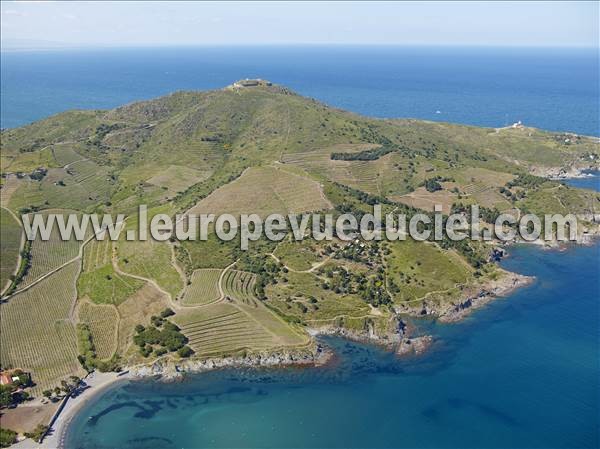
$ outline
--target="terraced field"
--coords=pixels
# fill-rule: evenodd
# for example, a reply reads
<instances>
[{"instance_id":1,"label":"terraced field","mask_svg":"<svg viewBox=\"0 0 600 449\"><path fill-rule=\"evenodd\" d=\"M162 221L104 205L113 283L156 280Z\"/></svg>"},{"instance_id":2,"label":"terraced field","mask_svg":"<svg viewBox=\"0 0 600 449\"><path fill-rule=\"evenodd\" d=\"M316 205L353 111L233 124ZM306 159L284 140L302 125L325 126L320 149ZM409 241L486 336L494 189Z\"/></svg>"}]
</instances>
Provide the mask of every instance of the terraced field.
<instances>
[{"instance_id":1,"label":"terraced field","mask_svg":"<svg viewBox=\"0 0 600 449\"><path fill-rule=\"evenodd\" d=\"M114 354L117 349L117 336L119 317L117 310L113 305L96 305L86 301L81 301L79 305L78 312L79 323L86 323L89 327L91 333L97 356L100 359L108 359Z\"/></svg>"},{"instance_id":2,"label":"terraced field","mask_svg":"<svg viewBox=\"0 0 600 449\"><path fill-rule=\"evenodd\" d=\"M321 187L318 183L308 178L286 171L283 168L270 167L253 167L249 169L238 179L220 188L194 206L190 211L197 214L206 213L223 214L227 213L237 215L244 213L255 213L264 216L274 213L286 214L328 209L332 206L325 197Z\"/></svg>"},{"instance_id":3,"label":"terraced field","mask_svg":"<svg viewBox=\"0 0 600 449\"><path fill-rule=\"evenodd\" d=\"M265 329L243 312L229 303L221 302L204 308L178 314L174 320L180 327L189 340L189 344L196 353L200 355L231 354L246 349L262 349L278 345L275 337L269 333Z\"/></svg>"},{"instance_id":4,"label":"terraced field","mask_svg":"<svg viewBox=\"0 0 600 449\"><path fill-rule=\"evenodd\" d=\"M22 230L21 225L6 208L0 208L0 250L1 254L0 273L0 293L11 282L10 277L15 271L19 257L22 235Z\"/></svg>"},{"instance_id":5,"label":"terraced field","mask_svg":"<svg viewBox=\"0 0 600 449\"><path fill-rule=\"evenodd\" d=\"M223 286L224 292L227 297L234 298L239 302L250 305L256 305L257 300L254 294L254 285L257 277L254 274L242 271L234 270L228 270L223 279Z\"/></svg>"},{"instance_id":6,"label":"terraced field","mask_svg":"<svg viewBox=\"0 0 600 449\"><path fill-rule=\"evenodd\" d=\"M52 228L49 241L44 241L37 237L31 244L31 266L19 287L23 287L31 284L46 274L73 259L78 255L81 242L77 241L74 237L68 241L62 241L58 227L55 224ZM60 214L64 214L65 218L70 211L57 210L44 211L43 215L46 216L51 213Z\"/></svg>"},{"instance_id":7,"label":"terraced field","mask_svg":"<svg viewBox=\"0 0 600 449\"><path fill-rule=\"evenodd\" d=\"M305 337L293 329L258 301L252 302L234 299L230 299L203 307L178 312L174 320L190 341L190 345L198 355L204 356L222 354L232 354L245 350L260 350L274 347L300 345L306 342Z\"/></svg>"},{"instance_id":8,"label":"terraced field","mask_svg":"<svg viewBox=\"0 0 600 449\"><path fill-rule=\"evenodd\" d=\"M222 270L218 269L202 269L194 271L191 277L191 283L186 289L184 297L183 295L182 304L187 306L209 304L219 299L220 297L220 292L218 287L218 283Z\"/></svg>"},{"instance_id":9,"label":"terraced field","mask_svg":"<svg viewBox=\"0 0 600 449\"><path fill-rule=\"evenodd\" d=\"M32 373L33 381L37 384L32 391L34 395L40 394L42 390L58 385L62 379L66 379L70 375L84 375L77 358L78 353L75 327L71 319L71 312L76 299L75 281L79 270L78 262L68 265L29 289L12 297L7 302L0 305L0 353L3 367L21 368Z\"/></svg>"}]
</instances>

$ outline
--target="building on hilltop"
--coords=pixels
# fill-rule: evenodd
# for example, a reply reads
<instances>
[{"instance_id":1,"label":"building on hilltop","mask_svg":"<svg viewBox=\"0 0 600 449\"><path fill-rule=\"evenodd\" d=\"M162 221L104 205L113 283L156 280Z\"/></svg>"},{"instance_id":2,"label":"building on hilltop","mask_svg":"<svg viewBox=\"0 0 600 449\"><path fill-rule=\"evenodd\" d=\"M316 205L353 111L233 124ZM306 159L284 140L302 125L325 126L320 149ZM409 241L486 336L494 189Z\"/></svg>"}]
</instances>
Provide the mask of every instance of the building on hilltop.
<instances>
[{"instance_id":1,"label":"building on hilltop","mask_svg":"<svg viewBox=\"0 0 600 449\"><path fill-rule=\"evenodd\" d=\"M272 86L272 83L269 81L261 79L251 79L245 78L247 79L240 80L227 87L236 89L237 88L243 88L267 86L267 87Z\"/></svg>"}]
</instances>

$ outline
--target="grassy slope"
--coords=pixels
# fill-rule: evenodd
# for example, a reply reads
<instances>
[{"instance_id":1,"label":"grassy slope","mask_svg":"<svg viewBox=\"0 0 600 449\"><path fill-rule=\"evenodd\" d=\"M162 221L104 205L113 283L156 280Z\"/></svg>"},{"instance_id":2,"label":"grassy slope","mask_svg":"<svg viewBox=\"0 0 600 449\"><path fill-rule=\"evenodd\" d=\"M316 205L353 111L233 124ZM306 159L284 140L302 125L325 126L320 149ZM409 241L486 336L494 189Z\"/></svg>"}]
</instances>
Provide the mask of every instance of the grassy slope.
<instances>
[{"instance_id":1,"label":"grassy slope","mask_svg":"<svg viewBox=\"0 0 600 449\"><path fill-rule=\"evenodd\" d=\"M598 208L598 194L565 187L549 181L527 191L525 197L515 201L505 198L499 191L507 182L536 168L586 165L590 154L599 155L595 139L572 137L531 129L493 129L409 120L377 120L334 109L276 86L237 91L183 92L106 111L70 111L21 128L1 131L1 173L30 172L41 166L50 169L42 181L10 177L9 207L68 208L80 211L124 212L129 215L127 229L137 228L135 210L138 204L157 206L153 211L180 212L199 204L213 211L240 212L251 204L253 212L317 210L346 203L365 211L366 205L335 186L336 182L379 196L425 208L435 199L422 189L415 191L424 180L436 176L450 178L441 194L448 207L455 201L508 209L517 207L534 212L589 212ZM339 294L322 288L323 276L319 273L279 272L266 288L267 304L291 321L310 323L333 322L361 330L370 319L383 329L389 312L383 307L377 315L357 294ZM326 265L371 273L380 268L401 288L394 301L414 300L437 291L450 291L449 300L460 294L455 284L473 283L473 270L459 255L425 244L392 244L386 259L365 264L344 260ZM111 264L110 249L90 245L84 252L83 272L78 280L79 296L89 296L93 302L118 304L118 352L129 354L133 325L148 322L150 315L158 313L169 303L151 284L117 275ZM208 326L225 309L237 311L243 324L231 327L224 337L228 342L219 347L195 333L198 353L238 351L246 347L236 330L261 328L263 340L254 345L255 349L302 341L290 329L261 309L253 309L255 276L237 277L226 277L226 290L234 302L178 312L175 319L184 326ZM174 266L169 243L120 241L115 244L118 267L125 272L153 280L174 298L181 294L185 281ZM188 279L197 268L224 268L238 259L237 242L220 243L213 237L207 242L185 242L174 247L176 259ZM318 246L282 242L275 252L291 270L305 270L324 258ZM69 243L65 248L34 247L33 274L46 258L44 271L77 252ZM386 145L394 150L374 160L332 161L331 153L376 150ZM49 325L42 316L34 315L38 321L30 323L35 333ZM98 306L85 306L84 319L92 321ZM275 250L275 244L256 247L255 253L264 255ZM12 307L2 309L9 322L14 319ZM214 279L208 283L199 287L214 290ZM56 289L51 294L66 295Z\"/></svg>"}]
</instances>

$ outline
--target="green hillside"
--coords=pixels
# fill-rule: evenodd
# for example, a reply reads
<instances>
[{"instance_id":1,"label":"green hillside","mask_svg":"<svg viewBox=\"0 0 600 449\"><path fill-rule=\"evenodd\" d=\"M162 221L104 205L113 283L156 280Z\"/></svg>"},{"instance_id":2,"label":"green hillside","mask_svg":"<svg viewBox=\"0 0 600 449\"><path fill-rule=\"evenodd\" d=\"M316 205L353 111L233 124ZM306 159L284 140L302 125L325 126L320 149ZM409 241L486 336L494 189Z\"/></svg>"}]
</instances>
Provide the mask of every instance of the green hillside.
<instances>
[{"instance_id":1,"label":"green hillside","mask_svg":"<svg viewBox=\"0 0 600 449\"><path fill-rule=\"evenodd\" d=\"M137 228L136 206L146 203L152 212L245 213L279 213L368 211L373 201L384 203L384 211L431 211L434 204L443 204L445 213L473 203L496 211L579 214L588 220L600 207L600 194L569 187L544 176L599 166L598 139L521 127L496 129L412 120L372 119L330 107L281 86L266 85L201 92L182 92L109 110L69 111L20 128L1 131L2 206L17 214L54 209L127 214L126 229ZM490 247L478 242L381 242L350 243L344 242L255 242L244 252L235 241L222 243L212 235L208 242L94 242L73 246L61 258L53 245L34 245L29 272L2 306L2 348L19 348L18 356L6 349L6 360L32 372L40 390L57 385L62 377L80 372L75 353L85 348L86 364L105 369L167 357L177 360L185 355L156 342L182 334L196 357L245 354L255 351L289 350L310 344L307 328L335 327L389 336L397 326L397 310L419 311L462 301L466 292L477 291L507 275L489 260ZM2 208L3 247L2 284L14 271L21 238L14 219ZM43 363L27 364L37 354L26 354L49 329L60 334L49 349L42 345ZM37 298L58 309L55 317L27 313ZM19 333L17 323L27 315L27 333ZM95 356L85 343L97 339ZM48 248L58 254L38 254Z\"/></svg>"}]
</instances>

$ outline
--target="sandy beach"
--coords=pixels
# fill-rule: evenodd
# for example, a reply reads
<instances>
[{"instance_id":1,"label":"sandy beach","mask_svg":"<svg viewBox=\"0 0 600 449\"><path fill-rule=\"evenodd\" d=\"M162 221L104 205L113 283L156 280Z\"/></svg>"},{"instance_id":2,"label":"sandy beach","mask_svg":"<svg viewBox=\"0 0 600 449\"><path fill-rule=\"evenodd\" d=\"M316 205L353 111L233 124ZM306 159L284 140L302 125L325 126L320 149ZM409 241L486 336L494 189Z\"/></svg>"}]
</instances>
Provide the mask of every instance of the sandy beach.
<instances>
[{"instance_id":1,"label":"sandy beach","mask_svg":"<svg viewBox=\"0 0 600 449\"><path fill-rule=\"evenodd\" d=\"M110 386L130 378L129 372L119 373L111 372L107 373L93 372L83 380L84 383L82 391L76 396L66 398L66 402L56 417L51 427L46 436L41 443L37 443L30 439L26 439L15 444L12 447L20 449L39 449L43 448L48 449L54 449L63 448L67 429L69 424L80 409L92 399L96 395L100 393Z\"/></svg>"}]
</instances>

